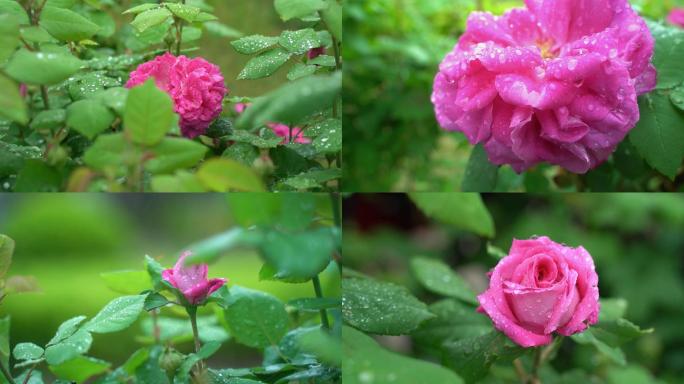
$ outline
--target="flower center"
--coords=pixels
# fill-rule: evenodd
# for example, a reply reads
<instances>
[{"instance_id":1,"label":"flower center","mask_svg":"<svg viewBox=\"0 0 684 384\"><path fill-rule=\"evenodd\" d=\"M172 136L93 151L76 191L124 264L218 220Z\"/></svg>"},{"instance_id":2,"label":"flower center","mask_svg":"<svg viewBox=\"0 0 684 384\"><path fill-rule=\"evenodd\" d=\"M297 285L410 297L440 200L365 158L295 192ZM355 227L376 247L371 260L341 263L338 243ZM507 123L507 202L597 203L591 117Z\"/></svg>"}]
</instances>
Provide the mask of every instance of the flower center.
<instances>
[{"instance_id":1,"label":"flower center","mask_svg":"<svg viewBox=\"0 0 684 384\"><path fill-rule=\"evenodd\" d=\"M542 58L545 59L552 59L558 57L557 52L553 48L554 43L552 39L545 39L543 40L537 40L536 43L537 47L540 49Z\"/></svg>"}]
</instances>

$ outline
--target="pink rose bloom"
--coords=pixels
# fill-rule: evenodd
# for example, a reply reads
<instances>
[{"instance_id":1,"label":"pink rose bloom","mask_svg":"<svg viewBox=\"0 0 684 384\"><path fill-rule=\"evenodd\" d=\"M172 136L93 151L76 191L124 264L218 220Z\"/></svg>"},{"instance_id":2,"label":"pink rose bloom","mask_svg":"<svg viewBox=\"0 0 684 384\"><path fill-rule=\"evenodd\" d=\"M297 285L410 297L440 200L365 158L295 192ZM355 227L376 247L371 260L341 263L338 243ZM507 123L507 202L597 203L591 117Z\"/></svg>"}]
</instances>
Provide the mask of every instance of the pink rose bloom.
<instances>
[{"instance_id":1,"label":"pink rose bloom","mask_svg":"<svg viewBox=\"0 0 684 384\"><path fill-rule=\"evenodd\" d=\"M674 25L684 28L684 8L674 8L670 13L667 18L668 22Z\"/></svg>"},{"instance_id":2,"label":"pink rose bloom","mask_svg":"<svg viewBox=\"0 0 684 384\"><path fill-rule=\"evenodd\" d=\"M278 123L267 123L266 126L270 128L277 136L284 138L281 144L287 144L289 141L290 131L290 127L284 124ZM297 126L292 129L292 134L294 138L293 142L298 143L306 144L311 142L311 140L303 135L303 130ZM234 107L235 111L239 114L243 113L249 105L248 103L237 103Z\"/></svg>"},{"instance_id":3,"label":"pink rose bloom","mask_svg":"<svg viewBox=\"0 0 684 384\"><path fill-rule=\"evenodd\" d=\"M326 48L324 47L317 47L319 48L314 48L310 49L307 53L307 58L310 60L322 55L326 52Z\"/></svg>"},{"instance_id":4,"label":"pink rose bloom","mask_svg":"<svg viewBox=\"0 0 684 384\"><path fill-rule=\"evenodd\" d=\"M508 255L499 262L490 274L490 284L488 289L477 297L480 303L478 311L485 313L491 318L496 328L504 333L516 343L524 347L531 347L550 344L553 332L568 336L582 331L598 321L599 305L598 278L591 255L582 247L572 248L554 242L547 237L539 237L526 240L514 240Z\"/></svg>"},{"instance_id":5,"label":"pink rose bloom","mask_svg":"<svg viewBox=\"0 0 684 384\"><path fill-rule=\"evenodd\" d=\"M153 77L157 86L171 96L174 102L174 111L180 115L180 126L182 134L189 138L193 138L204 133L213 120L221 114L223 99L228 92L225 86L223 77L218 66L212 64L201 58L190 59L183 55L176 57L168 52L148 62L141 64L130 74L130 78L126 84L126 88L132 88L145 82L149 77Z\"/></svg>"},{"instance_id":6,"label":"pink rose bloom","mask_svg":"<svg viewBox=\"0 0 684 384\"><path fill-rule=\"evenodd\" d=\"M184 252L172 269L167 269L162 272L162 278L167 281L176 288L183 294L190 304L194 305L198 305L204 302L210 294L217 290L228 281L222 278L207 279L208 269L207 264L202 264L186 266L184 264L186 257L190 255L190 252Z\"/></svg>"},{"instance_id":7,"label":"pink rose bloom","mask_svg":"<svg viewBox=\"0 0 684 384\"><path fill-rule=\"evenodd\" d=\"M656 72L650 61L653 54L654 40L643 19L634 12L626 0L589 1L585 0L524 0L528 8L511 10L499 17L484 12L473 12L468 19L467 28L452 52L445 57L435 78L432 98L438 122L444 129L463 132L471 143L483 143L491 162L499 165L510 164L516 172L521 172L541 162L559 165L573 172L584 173L605 161L639 119L637 96L652 90L656 83Z\"/></svg>"}]
</instances>

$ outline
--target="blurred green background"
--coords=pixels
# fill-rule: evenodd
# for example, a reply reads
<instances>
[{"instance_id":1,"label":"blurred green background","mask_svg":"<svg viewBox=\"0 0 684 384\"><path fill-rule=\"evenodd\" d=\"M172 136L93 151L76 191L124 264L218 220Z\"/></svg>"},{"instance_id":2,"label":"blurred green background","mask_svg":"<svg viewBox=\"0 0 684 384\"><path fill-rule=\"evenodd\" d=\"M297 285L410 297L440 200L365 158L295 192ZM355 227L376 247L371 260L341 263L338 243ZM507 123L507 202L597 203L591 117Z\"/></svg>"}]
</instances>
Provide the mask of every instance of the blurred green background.
<instances>
[{"instance_id":1,"label":"blurred green background","mask_svg":"<svg viewBox=\"0 0 684 384\"><path fill-rule=\"evenodd\" d=\"M447 132L438 127L430 100L433 80L439 64L447 52L451 51L464 29L467 16L478 8L498 14L523 4L523 0L348 0L344 9L345 43L343 50L345 64L343 85L345 140L343 151L344 167L344 190L372 192L383 191L459 191L465 169L472 147L461 133ZM500 169L496 191L521 191L527 186L539 191L539 179L532 177L527 180L507 166ZM684 0L631 0L632 5L643 14L654 19L662 19L675 3L684 6ZM561 187L569 183L568 176L555 167L543 166L546 177L551 178Z\"/></svg>"},{"instance_id":2,"label":"blurred green background","mask_svg":"<svg viewBox=\"0 0 684 384\"><path fill-rule=\"evenodd\" d=\"M608 383L649 383L651 375L670 383L684 383L684 259L684 196L672 194L586 194L542 195L487 194L482 197L492 216L497 231L492 243L507 252L513 238L528 238L534 235L546 235L555 241L574 246L582 245L590 252L596 262L601 297L624 298L628 303L626 318L645 328L653 327L656 331L624 346L629 368L616 366L593 348L566 341L553 363L555 369L560 372L581 368L594 373L595 383L602 383L598 375L617 375L621 372L628 372L633 381L609 380ZM356 194L344 200L344 254L346 266L385 281L392 281L406 286L425 303L434 302L437 297L422 289L408 269L408 262L414 255L441 258L466 279L476 293L486 290L488 283L485 273L499 261L486 253L486 239L430 220L417 209L405 194ZM405 354L424 357L414 349L407 337L381 337L386 346Z\"/></svg>"},{"instance_id":3,"label":"blurred green background","mask_svg":"<svg viewBox=\"0 0 684 384\"><path fill-rule=\"evenodd\" d=\"M99 273L117 270L143 270L145 254L159 259L163 266L171 268L183 247L231 228L234 224L226 197L220 194L169 194L159 195L33 194L0 195L0 231L17 241L14 259L8 275L32 275L37 279L41 292L10 295L0 303L0 316L11 315L11 343L28 342L45 345L62 322L77 315L93 316L110 300L121 295L108 289ZM258 280L258 273L262 263L258 253L246 250L228 253L209 268L209 276L229 278L229 286L236 284L272 293L284 301L298 297L314 297L312 284L288 284ZM110 361L117 367L141 345L134 339L141 334L140 322L148 315L142 315L137 324L126 331L95 336L89 355ZM227 367L253 366L261 363L261 351L248 349L228 340L215 358ZM339 295L339 273L327 270L321 277L325 295ZM190 352L192 347L190 342L176 347L183 352ZM200 313L211 314L211 308L205 307ZM320 195L323 201L329 202L328 195Z\"/></svg>"}]
</instances>

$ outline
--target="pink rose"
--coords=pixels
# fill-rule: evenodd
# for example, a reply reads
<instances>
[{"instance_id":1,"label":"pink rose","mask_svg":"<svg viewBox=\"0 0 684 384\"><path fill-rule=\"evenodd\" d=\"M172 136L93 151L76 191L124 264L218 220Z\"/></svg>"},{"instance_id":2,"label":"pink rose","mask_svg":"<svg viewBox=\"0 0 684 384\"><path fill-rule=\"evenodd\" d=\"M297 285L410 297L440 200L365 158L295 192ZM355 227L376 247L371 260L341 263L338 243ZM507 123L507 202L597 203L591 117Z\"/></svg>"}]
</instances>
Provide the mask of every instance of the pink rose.
<instances>
[{"instance_id":1,"label":"pink rose","mask_svg":"<svg viewBox=\"0 0 684 384\"><path fill-rule=\"evenodd\" d=\"M478 311L487 314L492 320L496 328L504 333L515 342L524 347L532 347L551 343L553 331L566 336L580 332L598 321L599 305L598 278L591 255L582 247L572 248L554 242L547 237L539 237L526 240L514 240L508 255L499 262L490 274L490 284L488 289L477 297L480 303Z\"/></svg>"},{"instance_id":2,"label":"pink rose","mask_svg":"<svg viewBox=\"0 0 684 384\"><path fill-rule=\"evenodd\" d=\"M439 124L445 129L463 132L471 143L483 143L490 161L495 164L510 164L516 172L521 172L541 162L559 165L573 172L584 173L605 161L639 119L637 96L652 90L656 83L656 72L650 61L653 54L654 40L643 19L634 12L626 0L587 1L583 0L525 0L527 8L510 10L500 17L481 12L473 12L468 19L467 28L454 49L444 59L435 78L432 99Z\"/></svg>"},{"instance_id":3,"label":"pink rose","mask_svg":"<svg viewBox=\"0 0 684 384\"><path fill-rule=\"evenodd\" d=\"M127 89L143 83L150 77L154 77L157 86L171 96L174 102L174 111L180 115L180 126L182 134L189 138L193 138L204 133L213 120L221 114L223 99L228 92L225 86L223 77L218 66L212 64L201 58L190 59L183 55L176 57L168 52L148 62L141 64L131 74L126 85Z\"/></svg>"},{"instance_id":4,"label":"pink rose","mask_svg":"<svg viewBox=\"0 0 684 384\"><path fill-rule=\"evenodd\" d=\"M176 288L183 294L190 304L194 305L198 305L205 301L211 293L217 290L228 281L222 278L207 279L208 269L207 264L202 264L187 266L183 265L186 258L191 252L184 252L172 269L167 269L162 272L162 278L167 281Z\"/></svg>"},{"instance_id":5,"label":"pink rose","mask_svg":"<svg viewBox=\"0 0 684 384\"><path fill-rule=\"evenodd\" d=\"M287 144L289 141L290 131L290 127L284 124L271 122L266 124L277 136L285 138L281 142L281 144ZM306 144L311 142L311 140L303 135L303 130L297 126L292 129L292 134L294 138L293 142L298 143ZM250 104L248 103L237 103L234 107L235 111L239 114L243 113Z\"/></svg>"},{"instance_id":6,"label":"pink rose","mask_svg":"<svg viewBox=\"0 0 684 384\"><path fill-rule=\"evenodd\" d=\"M27 93L27 86L24 84L20 84L19 89L21 97L26 97Z\"/></svg>"},{"instance_id":7,"label":"pink rose","mask_svg":"<svg viewBox=\"0 0 684 384\"><path fill-rule=\"evenodd\" d=\"M674 25L684 28L684 8L674 8L670 13L667 18L668 22Z\"/></svg>"}]
</instances>

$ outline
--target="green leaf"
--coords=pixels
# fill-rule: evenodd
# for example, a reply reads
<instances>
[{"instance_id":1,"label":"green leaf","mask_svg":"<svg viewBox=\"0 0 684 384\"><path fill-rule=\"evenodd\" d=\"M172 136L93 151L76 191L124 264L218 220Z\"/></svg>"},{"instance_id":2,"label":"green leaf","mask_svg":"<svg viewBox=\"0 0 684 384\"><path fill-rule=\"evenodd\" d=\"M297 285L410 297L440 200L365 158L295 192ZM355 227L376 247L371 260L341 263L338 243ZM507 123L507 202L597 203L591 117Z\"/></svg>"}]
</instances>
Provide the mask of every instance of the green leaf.
<instances>
[{"instance_id":1,"label":"green leaf","mask_svg":"<svg viewBox=\"0 0 684 384\"><path fill-rule=\"evenodd\" d=\"M45 356L46 360L49 365L59 365L85 353L89 350L93 340L91 334L82 328L65 339L55 344L48 346L45 351Z\"/></svg>"},{"instance_id":2,"label":"green leaf","mask_svg":"<svg viewBox=\"0 0 684 384\"><path fill-rule=\"evenodd\" d=\"M28 116L27 109L22 96L19 91L19 86L13 81L1 74L0 75L0 87L3 91L0 94L0 116L25 125L28 121Z\"/></svg>"},{"instance_id":3,"label":"green leaf","mask_svg":"<svg viewBox=\"0 0 684 384\"><path fill-rule=\"evenodd\" d=\"M191 368L201 360L206 359L210 357L220 348L221 344L217 342L210 342L203 345L197 353L191 354L185 359L178 369L176 373L176 377L174 381L186 382L189 378L189 375Z\"/></svg>"},{"instance_id":4,"label":"green leaf","mask_svg":"<svg viewBox=\"0 0 684 384\"><path fill-rule=\"evenodd\" d=\"M475 383L488 374L490 366L497 362L506 362L511 361L525 353L525 349L514 344L502 333L493 331L484 335L471 338L454 341L448 341L443 344L443 360L446 366L458 373L467 383Z\"/></svg>"},{"instance_id":5,"label":"green leaf","mask_svg":"<svg viewBox=\"0 0 684 384\"><path fill-rule=\"evenodd\" d=\"M476 311L474 307L462 303L461 301L453 299L444 299L429 306L429 311L438 317L422 323L418 329L412 332L412 339L423 349L432 351L434 354L439 355L443 343L447 341L454 341L483 335L492 331L491 320Z\"/></svg>"},{"instance_id":6,"label":"green leaf","mask_svg":"<svg viewBox=\"0 0 684 384\"><path fill-rule=\"evenodd\" d=\"M0 63L4 63L6 59L10 57L17 47L19 43L19 26L15 19L9 14L0 14Z\"/></svg>"},{"instance_id":7,"label":"green leaf","mask_svg":"<svg viewBox=\"0 0 684 384\"><path fill-rule=\"evenodd\" d=\"M335 119L326 124L326 129L314 139L313 146L321 153L335 153L341 151L342 147L342 123L340 119Z\"/></svg>"},{"instance_id":8,"label":"green leaf","mask_svg":"<svg viewBox=\"0 0 684 384\"><path fill-rule=\"evenodd\" d=\"M262 53L255 57L250 59L238 76L238 79L257 79L270 76L272 74L290 59L291 54L282 48L275 48Z\"/></svg>"},{"instance_id":9,"label":"green leaf","mask_svg":"<svg viewBox=\"0 0 684 384\"><path fill-rule=\"evenodd\" d=\"M324 0L275 0L274 4L276 10L282 19L285 21L295 18L307 17L315 13L320 10L324 9L328 6Z\"/></svg>"},{"instance_id":10,"label":"green leaf","mask_svg":"<svg viewBox=\"0 0 684 384\"><path fill-rule=\"evenodd\" d=\"M178 3L165 3L165 5L175 16L184 20L188 22L194 22L197 17L200 13L200 8L194 6Z\"/></svg>"},{"instance_id":11,"label":"green leaf","mask_svg":"<svg viewBox=\"0 0 684 384\"><path fill-rule=\"evenodd\" d=\"M489 162L486 152L482 144L478 144L473 149L466 168L461 188L463 192L492 192L496 185L497 179L498 167Z\"/></svg>"},{"instance_id":12,"label":"green leaf","mask_svg":"<svg viewBox=\"0 0 684 384\"><path fill-rule=\"evenodd\" d=\"M674 107L669 97L656 91L652 93L644 95L639 98L639 108L641 117L635 128L629 133L630 141L651 166L671 179L675 178L684 158L684 130L679 128L684 124L684 112Z\"/></svg>"},{"instance_id":13,"label":"green leaf","mask_svg":"<svg viewBox=\"0 0 684 384\"><path fill-rule=\"evenodd\" d=\"M335 238L336 233L329 228L320 228L315 230L298 233L286 233L274 230L267 231L260 248L263 259L276 270L273 277L279 279L288 279L307 280L316 276L328 266L339 241Z\"/></svg>"},{"instance_id":14,"label":"green leaf","mask_svg":"<svg viewBox=\"0 0 684 384\"><path fill-rule=\"evenodd\" d=\"M56 169L41 160L35 159L29 159L24 162L24 166L18 174L14 188L14 192L55 192L59 190L62 184L62 176Z\"/></svg>"},{"instance_id":15,"label":"green leaf","mask_svg":"<svg viewBox=\"0 0 684 384\"><path fill-rule=\"evenodd\" d=\"M320 169L308 171L302 173L292 177L290 177L282 181L282 183L293 188L301 190L310 189L320 187L324 184L332 180L338 179L342 177L341 169L337 168L333 168L329 169Z\"/></svg>"},{"instance_id":16,"label":"green leaf","mask_svg":"<svg viewBox=\"0 0 684 384\"><path fill-rule=\"evenodd\" d=\"M252 166L259 157L259 153L258 149L251 145L246 143L240 142L236 142L231 145L223 152L221 156L238 162L247 166Z\"/></svg>"},{"instance_id":17,"label":"green leaf","mask_svg":"<svg viewBox=\"0 0 684 384\"><path fill-rule=\"evenodd\" d=\"M151 9L158 8L160 4L148 3L144 3L137 6L135 6L123 12L123 14L137 14Z\"/></svg>"},{"instance_id":18,"label":"green leaf","mask_svg":"<svg viewBox=\"0 0 684 384\"><path fill-rule=\"evenodd\" d=\"M112 167L120 167L136 163L138 162L141 154L139 150L131 145L126 139L123 133L117 133L98 136L94 143L86 151L83 158L86 164L97 169L104 169Z\"/></svg>"},{"instance_id":19,"label":"green leaf","mask_svg":"<svg viewBox=\"0 0 684 384\"><path fill-rule=\"evenodd\" d=\"M39 112L32 120L30 124L30 127L35 130L54 130L57 128L61 127L66 120L66 109L53 109L51 110L44 110Z\"/></svg>"},{"instance_id":20,"label":"green leaf","mask_svg":"<svg viewBox=\"0 0 684 384\"><path fill-rule=\"evenodd\" d=\"M106 286L110 289L118 293L125 294L138 294L143 291L149 289L152 285L151 279L147 271L135 270L124 270L120 271L101 273L100 276L105 282Z\"/></svg>"},{"instance_id":21,"label":"green leaf","mask_svg":"<svg viewBox=\"0 0 684 384\"><path fill-rule=\"evenodd\" d=\"M105 105L110 108L120 116L123 116L124 114L126 102L129 90L125 88L121 87L114 87L101 91L100 91L93 95L93 98L99 101Z\"/></svg>"},{"instance_id":22,"label":"green leaf","mask_svg":"<svg viewBox=\"0 0 684 384\"><path fill-rule=\"evenodd\" d=\"M497 260L503 259L507 254L506 252L499 248L489 242L488 241L486 250L488 255Z\"/></svg>"},{"instance_id":23,"label":"green leaf","mask_svg":"<svg viewBox=\"0 0 684 384\"><path fill-rule=\"evenodd\" d=\"M11 265L14 251L15 247L15 241L11 238L3 234L0 234L0 279L4 278Z\"/></svg>"},{"instance_id":24,"label":"green leaf","mask_svg":"<svg viewBox=\"0 0 684 384\"><path fill-rule=\"evenodd\" d=\"M16 343L13 353L14 358L18 360L33 360L38 359L42 356L44 352L43 348L35 344L34 343Z\"/></svg>"},{"instance_id":25,"label":"green leaf","mask_svg":"<svg viewBox=\"0 0 684 384\"><path fill-rule=\"evenodd\" d=\"M63 8L47 6L42 10L40 17L40 21L39 25L45 29L49 33L60 41L79 41L88 39L97 33L100 29L100 27L78 13Z\"/></svg>"},{"instance_id":26,"label":"green leaf","mask_svg":"<svg viewBox=\"0 0 684 384\"><path fill-rule=\"evenodd\" d=\"M212 383L217 384L265 384L264 382L255 380L238 377L232 377L219 371L213 369L209 369L208 371L212 381Z\"/></svg>"},{"instance_id":27,"label":"green leaf","mask_svg":"<svg viewBox=\"0 0 684 384\"><path fill-rule=\"evenodd\" d=\"M370 333L389 335L396 335L407 334L417 328L424 321L435 317L428 311L427 306L416 298L404 287L390 283L366 279L351 278L342 280L342 290L343 294L342 307L343 316L346 323L365 332Z\"/></svg>"},{"instance_id":28,"label":"green leaf","mask_svg":"<svg viewBox=\"0 0 684 384\"><path fill-rule=\"evenodd\" d=\"M342 5L336 0L327 0L328 7L322 11L322 17L325 24L328 28L332 34L339 42L343 41L343 18Z\"/></svg>"},{"instance_id":29,"label":"green leaf","mask_svg":"<svg viewBox=\"0 0 684 384\"><path fill-rule=\"evenodd\" d=\"M312 75L316 72L317 68L315 65L308 65L301 63L296 63L290 70L287 75L288 80L294 80L311 75Z\"/></svg>"},{"instance_id":30,"label":"green leaf","mask_svg":"<svg viewBox=\"0 0 684 384\"><path fill-rule=\"evenodd\" d=\"M613 362L622 366L626 365L626 359L623 351L618 347L609 345L596 338L591 329L591 328L581 333L572 335L571 337L576 343L582 344L593 345L600 353L609 358Z\"/></svg>"},{"instance_id":31,"label":"green leaf","mask_svg":"<svg viewBox=\"0 0 684 384\"><path fill-rule=\"evenodd\" d=\"M324 297L322 298L305 298L295 299L288 301L287 305L296 309L299 311L308 312L317 312L322 309L326 309L339 308L341 303L339 298Z\"/></svg>"},{"instance_id":32,"label":"green leaf","mask_svg":"<svg viewBox=\"0 0 684 384\"><path fill-rule=\"evenodd\" d=\"M495 232L494 223L487 209L483 203L479 195L474 193L414 193L409 195L413 201L421 210L424 214L445 224L450 225L463 230L470 231L482 236L493 237Z\"/></svg>"},{"instance_id":33,"label":"green leaf","mask_svg":"<svg viewBox=\"0 0 684 384\"><path fill-rule=\"evenodd\" d=\"M125 296L117 298L108 303L98 314L84 325L82 328L94 333L108 333L123 330L135 322L142 311L146 295L136 295L134 296Z\"/></svg>"},{"instance_id":34,"label":"green leaf","mask_svg":"<svg viewBox=\"0 0 684 384\"><path fill-rule=\"evenodd\" d=\"M659 384L664 382L654 378L652 373L647 369L641 366L633 364L631 364L625 367L607 367L606 384Z\"/></svg>"},{"instance_id":35,"label":"green leaf","mask_svg":"<svg viewBox=\"0 0 684 384\"><path fill-rule=\"evenodd\" d=\"M17 1L13 0L0 0L0 14L7 14L11 19L13 24L18 24L23 25L30 24L26 11L22 7Z\"/></svg>"},{"instance_id":36,"label":"green leaf","mask_svg":"<svg viewBox=\"0 0 684 384\"><path fill-rule=\"evenodd\" d=\"M309 76L289 83L275 90L256 100L237 120L238 127L252 129L273 121L282 122L293 125L298 123L306 117L314 113L329 109L341 89L341 73L337 72L331 75L319 75Z\"/></svg>"},{"instance_id":37,"label":"green leaf","mask_svg":"<svg viewBox=\"0 0 684 384\"><path fill-rule=\"evenodd\" d=\"M272 137L261 137L244 130L235 130L232 134L227 137L228 140L234 141L242 143L246 143L258 148L274 148L278 146L282 142L283 138L278 136Z\"/></svg>"},{"instance_id":38,"label":"green leaf","mask_svg":"<svg viewBox=\"0 0 684 384\"><path fill-rule=\"evenodd\" d=\"M444 383L455 384L460 384L464 382L459 376L440 365L400 355L386 350L381 347L370 337L352 328L344 326L342 331L343 359L342 382L349 384L360 384L367 383L390 384Z\"/></svg>"},{"instance_id":39,"label":"green leaf","mask_svg":"<svg viewBox=\"0 0 684 384\"><path fill-rule=\"evenodd\" d=\"M148 274L150 278L155 290L161 290L164 286L162 282L162 273L164 269L157 261L148 255L145 255L145 267Z\"/></svg>"},{"instance_id":40,"label":"green leaf","mask_svg":"<svg viewBox=\"0 0 684 384\"><path fill-rule=\"evenodd\" d=\"M66 321L61 324L58 329L54 337L48 342L48 346L56 344L66 339L74 334L78 328L78 325L87 318L84 316L77 316Z\"/></svg>"},{"instance_id":41,"label":"green leaf","mask_svg":"<svg viewBox=\"0 0 684 384\"><path fill-rule=\"evenodd\" d=\"M91 357L79 356L75 358L57 366L49 366L50 370L58 377L67 380L74 381L79 384L82 383L91 377L107 371L111 364L105 361L93 358Z\"/></svg>"},{"instance_id":42,"label":"green leaf","mask_svg":"<svg viewBox=\"0 0 684 384\"><path fill-rule=\"evenodd\" d=\"M681 84L684 80L681 75L681 67L680 63L684 60L684 31L676 27L653 22L647 22L655 40L655 53L653 59L653 64L657 70L657 89L667 89L675 87Z\"/></svg>"},{"instance_id":43,"label":"green leaf","mask_svg":"<svg viewBox=\"0 0 684 384\"><path fill-rule=\"evenodd\" d=\"M146 298L144 303L144 307L145 311L149 311L158 308L163 307L171 302L164 296L158 293L154 292L149 294Z\"/></svg>"},{"instance_id":44,"label":"green leaf","mask_svg":"<svg viewBox=\"0 0 684 384\"><path fill-rule=\"evenodd\" d=\"M89 139L93 139L95 136L109 128L115 118L114 114L105 106L98 101L86 99L77 101L71 104L67 109L66 123L70 127L81 133Z\"/></svg>"},{"instance_id":45,"label":"green leaf","mask_svg":"<svg viewBox=\"0 0 684 384\"><path fill-rule=\"evenodd\" d=\"M259 52L265 49L273 46L278 43L279 38L260 35L250 35L231 42L231 44L238 53L249 55Z\"/></svg>"},{"instance_id":46,"label":"green leaf","mask_svg":"<svg viewBox=\"0 0 684 384\"><path fill-rule=\"evenodd\" d=\"M418 281L427 289L435 293L442 295L456 298L474 304L478 304L475 294L467 285L466 282L449 267L440 260L418 257L411 259L411 268Z\"/></svg>"},{"instance_id":47,"label":"green leaf","mask_svg":"<svg viewBox=\"0 0 684 384\"><path fill-rule=\"evenodd\" d=\"M684 110L684 85L680 85L671 92L670 97L673 104L681 110Z\"/></svg>"},{"instance_id":48,"label":"green leaf","mask_svg":"<svg viewBox=\"0 0 684 384\"><path fill-rule=\"evenodd\" d=\"M300 29L302 30L292 31L286 30L281 33L278 42L280 46L281 46L291 53L299 55L308 52L309 50L320 46L320 41L316 32L312 28Z\"/></svg>"},{"instance_id":49,"label":"green leaf","mask_svg":"<svg viewBox=\"0 0 684 384\"><path fill-rule=\"evenodd\" d=\"M147 361L150 355L149 348L140 348L130 356L127 360L121 367L124 371L131 375L133 375L138 367L139 367Z\"/></svg>"},{"instance_id":50,"label":"green leaf","mask_svg":"<svg viewBox=\"0 0 684 384\"><path fill-rule=\"evenodd\" d=\"M329 67L335 67L337 64L334 56L326 55L320 55L315 58L308 61L307 63L311 65L315 65Z\"/></svg>"},{"instance_id":51,"label":"green leaf","mask_svg":"<svg viewBox=\"0 0 684 384\"><path fill-rule=\"evenodd\" d=\"M231 190L260 192L265 190L263 183L259 176L255 174L251 168L235 161L223 158L214 158L204 163L199 169L196 174L201 183L209 189L218 192L225 192Z\"/></svg>"},{"instance_id":52,"label":"green leaf","mask_svg":"<svg viewBox=\"0 0 684 384\"><path fill-rule=\"evenodd\" d=\"M225 312L225 318L231 333L239 343L256 348L263 348L277 344L287 331L289 323L289 319L283 303L275 297L267 293L236 286L232 286L228 298L227 308Z\"/></svg>"},{"instance_id":53,"label":"green leaf","mask_svg":"<svg viewBox=\"0 0 684 384\"><path fill-rule=\"evenodd\" d=\"M172 100L167 94L155 86L154 79L149 79L142 85L132 88L129 92L123 119L126 131L130 134L131 140L135 143L147 146L152 146L160 143L170 128L174 116Z\"/></svg>"},{"instance_id":54,"label":"green leaf","mask_svg":"<svg viewBox=\"0 0 684 384\"><path fill-rule=\"evenodd\" d=\"M191 263L204 263L216 260L222 253L232 249L249 246L256 246L262 242L263 235L260 231L254 230L248 230L237 227L183 248L191 252L191 256L187 258L186 262Z\"/></svg>"},{"instance_id":55,"label":"green leaf","mask_svg":"<svg viewBox=\"0 0 684 384\"><path fill-rule=\"evenodd\" d=\"M161 7L148 10L138 14L135 18L131 23L132 26L138 30L138 32L143 32L148 29L163 23L171 17L172 17L172 14L167 8Z\"/></svg>"},{"instance_id":56,"label":"green leaf","mask_svg":"<svg viewBox=\"0 0 684 384\"><path fill-rule=\"evenodd\" d=\"M60 82L77 72L84 63L70 54L54 53L32 52L23 49L16 52L5 67L5 71L9 76L18 81L26 84L49 85L55 84Z\"/></svg>"},{"instance_id":57,"label":"green leaf","mask_svg":"<svg viewBox=\"0 0 684 384\"><path fill-rule=\"evenodd\" d=\"M179 171L174 175L161 175L152 177L151 186L153 192L175 192L179 193L186 192L207 192L206 188L201 184L194 174L186 171Z\"/></svg>"},{"instance_id":58,"label":"green leaf","mask_svg":"<svg viewBox=\"0 0 684 384\"><path fill-rule=\"evenodd\" d=\"M601 323L605 322L616 321L624 316L626 312L628 303L625 299L619 298L601 298L600 301L600 305L599 322Z\"/></svg>"},{"instance_id":59,"label":"green leaf","mask_svg":"<svg viewBox=\"0 0 684 384\"><path fill-rule=\"evenodd\" d=\"M145 169L153 174L168 173L180 168L186 168L193 167L204 158L208 148L200 143L183 138L173 138L167 137L155 146L150 148L149 151L154 156L145 163Z\"/></svg>"}]
</instances>

